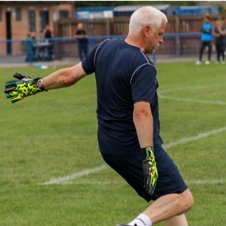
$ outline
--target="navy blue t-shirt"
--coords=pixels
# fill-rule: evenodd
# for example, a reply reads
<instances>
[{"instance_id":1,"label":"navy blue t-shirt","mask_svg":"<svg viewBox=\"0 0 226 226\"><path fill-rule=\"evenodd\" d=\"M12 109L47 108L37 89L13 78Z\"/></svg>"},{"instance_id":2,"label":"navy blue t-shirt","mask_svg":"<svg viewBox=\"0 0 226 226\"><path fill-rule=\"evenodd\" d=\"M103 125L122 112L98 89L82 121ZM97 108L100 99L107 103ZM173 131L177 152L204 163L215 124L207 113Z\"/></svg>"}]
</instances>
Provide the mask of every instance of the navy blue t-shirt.
<instances>
[{"instance_id":1,"label":"navy blue t-shirt","mask_svg":"<svg viewBox=\"0 0 226 226\"><path fill-rule=\"evenodd\" d=\"M96 77L97 95L97 107L98 129L98 138L100 151L106 154L118 156L123 155L128 155L141 149L140 148L133 119L133 115L134 103L141 101L145 101L150 103L154 121L154 145L161 145L159 118L158 107L158 98L157 93L158 83L156 79L157 72L154 65L148 58L139 48L129 45L123 40L106 40L92 50L92 51L82 63L83 68L86 73L89 74L95 73Z\"/></svg>"}]
</instances>

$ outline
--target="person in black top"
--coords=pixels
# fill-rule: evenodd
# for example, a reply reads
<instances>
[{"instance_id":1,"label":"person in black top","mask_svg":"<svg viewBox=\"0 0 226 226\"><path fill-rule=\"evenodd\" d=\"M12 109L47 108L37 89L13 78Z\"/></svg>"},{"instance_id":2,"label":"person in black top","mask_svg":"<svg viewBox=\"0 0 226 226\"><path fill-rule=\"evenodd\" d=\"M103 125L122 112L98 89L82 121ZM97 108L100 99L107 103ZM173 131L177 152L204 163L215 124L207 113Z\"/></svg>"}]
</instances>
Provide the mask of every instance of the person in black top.
<instances>
[{"instance_id":1,"label":"person in black top","mask_svg":"<svg viewBox=\"0 0 226 226\"><path fill-rule=\"evenodd\" d=\"M226 30L223 23L223 20L217 20L216 23L215 30L214 28L215 43L217 58L216 64L221 62L223 65L225 62L225 52L224 54L225 46L225 40ZM221 60L220 58L222 58L222 62Z\"/></svg>"},{"instance_id":2,"label":"person in black top","mask_svg":"<svg viewBox=\"0 0 226 226\"><path fill-rule=\"evenodd\" d=\"M226 55L226 15L224 18L224 25L223 23L225 33L224 38L224 52Z\"/></svg>"},{"instance_id":3,"label":"person in black top","mask_svg":"<svg viewBox=\"0 0 226 226\"><path fill-rule=\"evenodd\" d=\"M46 45L44 49L44 52L47 52L46 60L52 60L53 58L53 47L52 32L49 25L46 25L45 30L44 28L43 36L46 40L45 39Z\"/></svg>"},{"instance_id":4,"label":"person in black top","mask_svg":"<svg viewBox=\"0 0 226 226\"><path fill-rule=\"evenodd\" d=\"M82 23L78 23L76 32L75 33L74 37L77 38L78 42L78 51L81 62L87 55L88 53L88 38L87 38L88 36L86 30L84 28Z\"/></svg>"},{"instance_id":5,"label":"person in black top","mask_svg":"<svg viewBox=\"0 0 226 226\"><path fill-rule=\"evenodd\" d=\"M145 210L131 221L127 225L134 226L151 226L161 221L165 221L167 226L188 226L185 212L192 208L194 202L193 197L189 189L185 183L177 167L162 146L163 141L160 136L159 107L157 88L158 90L157 72L156 68L147 55L153 53L163 42L163 36L166 30L167 20L165 14L153 7L148 6L137 9L132 15L129 24L129 32L125 40L105 40L93 49L83 61L71 67L58 70L46 77L33 80L34 89L30 94L23 90L27 85L25 78L18 88L21 92L17 96L11 82L7 82L5 91L7 96L14 102L19 100L26 96L42 91L60 88L72 85L87 75L95 74L97 91L97 103L98 137L99 148L105 162L127 181L130 186L136 191L138 195L148 202L154 200ZM15 86L16 88L18 83L16 80Z\"/></svg>"},{"instance_id":6,"label":"person in black top","mask_svg":"<svg viewBox=\"0 0 226 226\"><path fill-rule=\"evenodd\" d=\"M52 32L49 26L47 25L44 30L44 38L48 39L52 38Z\"/></svg>"}]
</instances>

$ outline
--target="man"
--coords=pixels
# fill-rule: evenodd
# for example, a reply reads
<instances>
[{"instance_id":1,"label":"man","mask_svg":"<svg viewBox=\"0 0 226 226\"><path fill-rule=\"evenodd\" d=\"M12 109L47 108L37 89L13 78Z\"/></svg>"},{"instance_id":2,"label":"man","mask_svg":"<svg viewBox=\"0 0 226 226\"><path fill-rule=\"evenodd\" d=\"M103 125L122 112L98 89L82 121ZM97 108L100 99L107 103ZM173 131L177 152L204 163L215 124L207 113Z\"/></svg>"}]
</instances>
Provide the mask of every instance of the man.
<instances>
[{"instance_id":1,"label":"man","mask_svg":"<svg viewBox=\"0 0 226 226\"><path fill-rule=\"evenodd\" d=\"M217 59L216 63L220 63L225 64L225 57L224 48L225 50L224 42L226 31L225 32L224 22L220 17L215 23L214 33L215 39L215 47L216 51Z\"/></svg>"},{"instance_id":2,"label":"man","mask_svg":"<svg viewBox=\"0 0 226 226\"><path fill-rule=\"evenodd\" d=\"M52 60L53 56L53 44L52 37L52 33L51 29L49 25L46 25L46 26L43 32L43 36L46 40L44 41L47 41L47 45L48 44L44 50L44 53L46 49L47 51L47 55L46 60Z\"/></svg>"},{"instance_id":3,"label":"man","mask_svg":"<svg viewBox=\"0 0 226 226\"><path fill-rule=\"evenodd\" d=\"M193 206L193 198L191 193L181 176L177 168L171 159L162 147L162 141L160 137L160 128L158 116L158 98L157 93L158 83L156 79L156 70L154 65L145 54L152 54L163 42L163 36L165 32L167 20L166 16L158 10L152 7L142 7L134 12L130 19L129 28L129 33L125 40L105 40L100 45L93 49L84 61L69 68L61 69L42 79L30 80L26 77L20 75L16 75L17 78L22 79L21 85L19 81L6 83L5 91L8 98L13 102L20 100L25 96L46 90L54 89L72 85L88 74L95 72L96 76L97 94L98 140L101 153L105 161L124 178L137 193L147 201L155 200L147 209L128 224L132 226L150 226L161 221L165 221L167 226L187 226L188 224L184 213ZM26 85L31 89L34 87L34 92L27 93L23 90ZM22 95L19 90L22 90Z\"/></svg>"},{"instance_id":4,"label":"man","mask_svg":"<svg viewBox=\"0 0 226 226\"><path fill-rule=\"evenodd\" d=\"M206 14L204 17L204 22L201 28L201 45L199 53L199 59L196 63L197 65L201 64L202 60L203 53L206 47L208 48L208 58L205 62L205 64L210 64L212 51L212 44L213 38L212 29L212 24L210 22L210 15Z\"/></svg>"},{"instance_id":5,"label":"man","mask_svg":"<svg viewBox=\"0 0 226 226\"><path fill-rule=\"evenodd\" d=\"M77 37L78 43L78 50L79 56L81 61L84 60L88 53L88 38L87 38L88 36L86 30L84 28L82 23L78 23L76 32L74 36L76 39Z\"/></svg>"}]
</instances>

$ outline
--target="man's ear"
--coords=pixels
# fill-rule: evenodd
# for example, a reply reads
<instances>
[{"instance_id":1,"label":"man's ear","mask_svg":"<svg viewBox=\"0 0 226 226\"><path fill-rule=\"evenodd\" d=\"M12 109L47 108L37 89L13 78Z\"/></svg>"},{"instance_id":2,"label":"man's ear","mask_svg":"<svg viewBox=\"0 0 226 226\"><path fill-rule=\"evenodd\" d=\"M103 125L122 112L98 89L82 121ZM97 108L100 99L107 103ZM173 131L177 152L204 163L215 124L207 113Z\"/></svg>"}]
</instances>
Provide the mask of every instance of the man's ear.
<instances>
[{"instance_id":1,"label":"man's ear","mask_svg":"<svg viewBox=\"0 0 226 226\"><path fill-rule=\"evenodd\" d=\"M144 32L148 32L150 28L149 27L151 26L147 25L143 25L145 26L143 28Z\"/></svg>"},{"instance_id":2,"label":"man's ear","mask_svg":"<svg viewBox=\"0 0 226 226\"><path fill-rule=\"evenodd\" d=\"M152 31L152 27L149 25L145 25L143 28L143 32L145 36L145 37L149 36L149 32Z\"/></svg>"}]
</instances>

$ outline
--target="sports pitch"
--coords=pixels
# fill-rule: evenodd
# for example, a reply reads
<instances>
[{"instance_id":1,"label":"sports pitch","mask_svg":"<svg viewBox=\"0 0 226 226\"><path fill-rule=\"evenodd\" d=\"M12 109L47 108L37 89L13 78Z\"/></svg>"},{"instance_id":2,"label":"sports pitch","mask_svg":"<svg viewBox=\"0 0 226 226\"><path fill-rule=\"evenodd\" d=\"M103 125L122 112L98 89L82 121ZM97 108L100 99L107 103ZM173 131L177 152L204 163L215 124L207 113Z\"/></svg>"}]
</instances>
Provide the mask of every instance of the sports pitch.
<instances>
[{"instance_id":1,"label":"sports pitch","mask_svg":"<svg viewBox=\"0 0 226 226\"><path fill-rule=\"evenodd\" d=\"M70 88L55 90L35 95L12 105L4 96L2 91L0 95L0 104L1 112L0 123L1 127L0 134L0 226L113 226L117 223L127 223L143 210L147 204L112 170L105 165L99 153L96 136L96 129L97 125L95 111L96 105L95 76L89 76ZM161 133L166 149L177 164L194 195L196 202L194 208L187 214L190 226L226 226L226 94L226 65L197 65L189 63L160 63L156 65L158 69ZM1 68L0 73L1 90L4 90L4 82L12 79L12 74L17 71L33 77L43 76L57 69L15 68Z\"/></svg>"}]
</instances>

